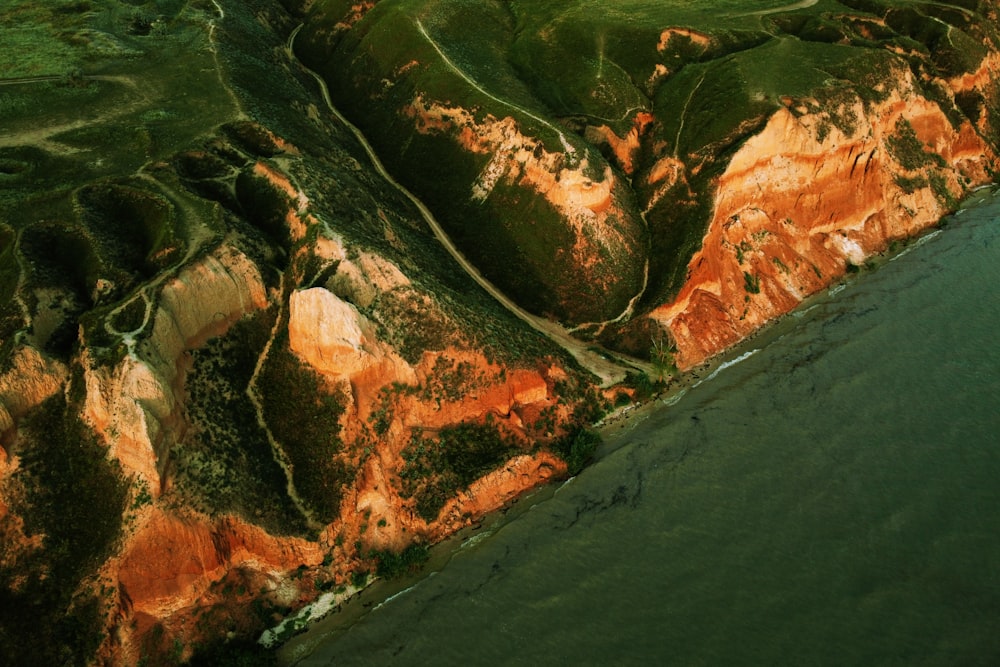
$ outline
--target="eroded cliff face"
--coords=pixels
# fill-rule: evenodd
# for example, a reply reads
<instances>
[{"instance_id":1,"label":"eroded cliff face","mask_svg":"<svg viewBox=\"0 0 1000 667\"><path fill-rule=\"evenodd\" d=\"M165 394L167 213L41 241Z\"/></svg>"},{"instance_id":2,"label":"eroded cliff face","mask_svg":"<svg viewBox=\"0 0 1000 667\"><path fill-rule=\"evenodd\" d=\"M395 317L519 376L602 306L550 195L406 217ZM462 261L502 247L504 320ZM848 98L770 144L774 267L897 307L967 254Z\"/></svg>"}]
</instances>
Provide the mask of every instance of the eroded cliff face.
<instances>
[{"instance_id":1,"label":"eroded cliff face","mask_svg":"<svg viewBox=\"0 0 1000 667\"><path fill-rule=\"evenodd\" d=\"M165 281L154 303L146 303L148 321L141 323L152 330L138 347L133 338L126 337L122 344L126 350L123 359L109 366L92 360L85 349L81 360L86 390L84 418L108 445L111 456L118 460L127 474L135 475L158 496L162 489L169 448L181 435L184 426L179 411L183 403L183 375L186 363L185 352L200 346L209 338L224 333L233 322L268 305L267 295L258 269L244 253L230 245L222 245L207 256L183 268L175 278Z\"/></svg>"},{"instance_id":2,"label":"eroded cliff face","mask_svg":"<svg viewBox=\"0 0 1000 667\"><path fill-rule=\"evenodd\" d=\"M64 365L39 353L33 346L24 345L18 347L12 352L6 371L0 374L0 439L5 440L10 436L16 420L25 414L61 389L67 378L68 371Z\"/></svg>"},{"instance_id":3,"label":"eroded cliff face","mask_svg":"<svg viewBox=\"0 0 1000 667\"><path fill-rule=\"evenodd\" d=\"M793 309L805 298L886 249L891 241L908 238L937 223L969 189L990 183L999 163L994 150L968 118L957 124L946 116L939 105L920 96L908 70L901 70L886 99L871 106L858 101L835 111L858 119L852 133L831 126L824 112L813 112L793 101L770 117L764 129L743 143L718 179L709 226L701 246L688 265L688 276L676 299L654 309L649 316L667 328L676 344L678 364L688 368L728 348L772 319ZM992 57L979 70L997 72Z\"/></svg>"},{"instance_id":4,"label":"eroded cliff face","mask_svg":"<svg viewBox=\"0 0 1000 667\"><path fill-rule=\"evenodd\" d=\"M597 399L589 377L555 346L487 299L428 234L421 217L317 110L314 91L290 74L276 26L293 27L276 6L256 4L260 14L231 24L263 31L240 43L272 40L271 66L291 93L282 103L285 133L249 120L240 106L176 145L165 140L139 170L131 158L90 151L122 169L96 182L85 164L37 212L23 204L0 231L1 345L5 354L0 376L0 569L4 574L0 660L24 665L22 636L33 622L46 629L40 661L104 664L173 664L233 639L254 642L262 630L327 591L354 590L395 553L432 544L567 469L552 443L582 423L573 414L579 405ZM38 171L56 159L53 146L27 132L19 166ZM219 72L222 99L237 100L225 72ZM30 623L18 610L30 605L35 611Z\"/></svg>"},{"instance_id":5,"label":"eroded cliff face","mask_svg":"<svg viewBox=\"0 0 1000 667\"><path fill-rule=\"evenodd\" d=\"M120 620L105 650L110 661L120 664L136 664L142 657L167 652L175 642L203 641L211 638L211 633L253 624L258 621L240 607L250 608L263 590L273 605L290 606L301 604L303 593L289 574L299 569L314 568L322 563L324 551L318 542L288 537L276 537L238 517L228 516L216 519L153 508L143 514L141 527L135 533L123 555L106 570L114 569L121 596ZM176 657L183 660L191 656L190 649Z\"/></svg>"},{"instance_id":6,"label":"eroded cliff face","mask_svg":"<svg viewBox=\"0 0 1000 667\"><path fill-rule=\"evenodd\" d=\"M378 250L332 230L323 208L312 205L301 184L304 161L298 149L262 127L238 126L273 155L237 157L243 151L226 142L224 151L188 151L179 159L186 172L213 179L229 170L234 188L216 196L243 198L246 210L232 211L228 229L201 228L176 190L172 191L170 215L184 216L187 249L165 272L143 282L80 323L75 349L59 360L29 333L36 313L27 308L19 345L1 377L3 455L0 461L0 524L6 545L2 562L23 594L34 559L46 559L53 536L75 528L42 511L45 480L55 462L38 453L86 440L93 472L82 484L114 487L99 521L104 528L82 559L99 566L63 583L74 600L98 600L93 622L108 634L95 655L108 664L188 659L199 646L256 633L330 589L355 585L387 555L438 541L523 492L567 471L565 462L543 445L566 432L576 405L590 394L589 380L532 332L490 313L471 326L462 295L424 275L406 253ZM413 231L395 221L383 212L379 219L391 244L413 243ZM428 459L440 437L456 451ZM248 226L236 213L257 219L262 230ZM220 152L233 167L216 165ZM516 344L535 346L532 352L517 351ZM65 480L67 494L78 480Z\"/></svg>"},{"instance_id":7,"label":"eroded cliff face","mask_svg":"<svg viewBox=\"0 0 1000 667\"><path fill-rule=\"evenodd\" d=\"M414 543L432 544L542 482L565 472L565 462L545 450L529 454L534 424L547 408L557 424L569 418L570 405L561 401L553 385L567 378L561 368L513 369L486 360L480 352L452 347L424 352L412 366L376 334L376 327L356 307L322 286L292 291L288 297L288 320L273 331L272 341L287 335L289 351L319 378L320 391L343 401L340 422L327 425L344 444L343 455L354 470L329 523L319 524L309 538L274 535L237 516L214 517L178 508L172 472L166 474L164 495L137 514L119 560L105 568L107 577L117 580L120 597L118 632L105 648L109 661L127 664L146 654L169 650L170 641L190 646L209 640L229 627L258 627L261 619L239 609L254 600L272 623L281 618L274 612L298 608L331 586L343 586L373 567L372 552L399 552ZM414 433L428 438L441 429L487 420L519 443L500 468L472 482L431 516L415 511L415 499L402 482ZM398 271L372 259L348 263L328 281L348 293L383 287L405 290L410 283ZM164 467L154 448L145 448L145 464L117 455L138 474ZM112 452L124 451L131 438L109 437ZM273 443L281 457L292 446L278 437ZM148 421L140 421L133 432L148 434ZM305 508L316 502L312 496L298 499ZM93 380L104 393L116 387ZM286 468L293 489L298 477ZM170 437L181 437L175 423ZM120 368L133 369L127 358ZM194 622L199 615L212 621Z\"/></svg>"}]
</instances>

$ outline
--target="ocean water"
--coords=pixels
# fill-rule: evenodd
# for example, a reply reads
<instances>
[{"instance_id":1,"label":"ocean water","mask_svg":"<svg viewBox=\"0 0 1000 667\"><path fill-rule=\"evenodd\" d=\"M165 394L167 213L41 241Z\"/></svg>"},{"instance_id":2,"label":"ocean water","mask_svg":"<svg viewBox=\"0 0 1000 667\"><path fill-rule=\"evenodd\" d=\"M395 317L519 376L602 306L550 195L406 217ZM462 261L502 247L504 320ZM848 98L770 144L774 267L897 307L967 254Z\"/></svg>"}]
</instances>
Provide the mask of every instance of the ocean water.
<instances>
[{"instance_id":1,"label":"ocean water","mask_svg":"<svg viewBox=\"0 0 1000 667\"><path fill-rule=\"evenodd\" d=\"M738 360L669 405L618 428L608 441L613 451L549 497L457 552L443 568L382 605L374 606L299 663L305 665L1000 665L1000 197L981 192L977 203L873 272L862 272L732 356Z\"/></svg>"}]
</instances>

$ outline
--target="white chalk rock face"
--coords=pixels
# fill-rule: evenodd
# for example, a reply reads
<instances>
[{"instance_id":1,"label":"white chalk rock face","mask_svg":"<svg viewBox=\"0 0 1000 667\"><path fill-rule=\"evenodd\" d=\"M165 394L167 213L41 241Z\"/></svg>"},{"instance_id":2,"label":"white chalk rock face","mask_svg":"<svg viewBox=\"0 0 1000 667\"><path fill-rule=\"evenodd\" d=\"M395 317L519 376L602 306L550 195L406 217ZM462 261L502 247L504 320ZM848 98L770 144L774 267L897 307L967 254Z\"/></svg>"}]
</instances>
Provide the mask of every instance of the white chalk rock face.
<instances>
[{"instance_id":1,"label":"white chalk rock face","mask_svg":"<svg viewBox=\"0 0 1000 667\"><path fill-rule=\"evenodd\" d=\"M348 378L371 365L376 359L363 347L367 325L366 320L354 306L342 300L326 289L319 287L293 292L290 299L289 338L291 349L311 366L321 373Z\"/></svg>"}]
</instances>

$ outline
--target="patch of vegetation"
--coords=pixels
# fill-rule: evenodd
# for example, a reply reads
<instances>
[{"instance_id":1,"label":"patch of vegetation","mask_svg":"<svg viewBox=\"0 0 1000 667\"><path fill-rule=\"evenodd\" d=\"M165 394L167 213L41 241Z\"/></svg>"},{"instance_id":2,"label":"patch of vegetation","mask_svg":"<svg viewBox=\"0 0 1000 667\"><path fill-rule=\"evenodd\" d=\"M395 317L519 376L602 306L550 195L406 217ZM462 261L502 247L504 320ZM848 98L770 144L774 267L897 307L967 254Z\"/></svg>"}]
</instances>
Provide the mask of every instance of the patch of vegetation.
<instances>
[{"instance_id":1,"label":"patch of vegetation","mask_svg":"<svg viewBox=\"0 0 1000 667\"><path fill-rule=\"evenodd\" d=\"M14 295L16 291L20 272L15 254L16 250L16 232L7 225L0 223L0 340L8 340L12 335L14 331L22 326L22 318L13 301Z\"/></svg>"},{"instance_id":2,"label":"patch of vegetation","mask_svg":"<svg viewBox=\"0 0 1000 667\"><path fill-rule=\"evenodd\" d=\"M111 323L118 332L130 332L139 329L143 323L146 310L146 303L141 297L137 296L132 299L114 315L114 319Z\"/></svg>"},{"instance_id":3,"label":"patch of vegetation","mask_svg":"<svg viewBox=\"0 0 1000 667\"><path fill-rule=\"evenodd\" d=\"M509 436L503 434L491 420L484 423L463 423L441 429L436 439L414 433L410 443L402 453L405 465L400 474L403 497L415 497L417 513L427 521L434 521L446 501L480 477L496 468L510 458L517 448L515 441Z\"/></svg>"},{"instance_id":4,"label":"patch of vegetation","mask_svg":"<svg viewBox=\"0 0 1000 667\"><path fill-rule=\"evenodd\" d=\"M272 134L258 123L242 120L224 124L222 128L228 137L234 141L238 146L251 155L258 157L272 157L283 152L275 142Z\"/></svg>"},{"instance_id":5,"label":"patch of vegetation","mask_svg":"<svg viewBox=\"0 0 1000 667\"><path fill-rule=\"evenodd\" d=\"M67 74L77 68L81 61L81 55L67 39L73 32L60 36L55 27L59 25L70 31L81 29L86 23L84 16L73 16L69 13L53 11L57 6L67 4L58 0L46 7L29 0L10 0L0 12L0 18L5 26L5 51L15 58L5 58L0 74L2 78L28 77Z\"/></svg>"},{"instance_id":6,"label":"patch of vegetation","mask_svg":"<svg viewBox=\"0 0 1000 667\"><path fill-rule=\"evenodd\" d=\"M552 448L567 464L567 472L571 475L578 474L592 458L602 441L600 436L595 430L577 426L572 429L553 443Z\"/></svg>"},{"instance_id":7,"label":"patch of vegetation","mask_svg":"<svg viewBox=\"0 0 1000 667\"><path fill-rule=\"evenodd\" d=\"M922 176L907 177L897 173L894 177L894 181L905 193L909 194L928 186L928 181L926 177Z\"/></svg>"},{"instance_id":8,"label":"patch of vegetation","mask_svg":"<svg viewBox=\"0 0 1000 667\"><path fill-rule=\"evenodd\" d=\"M291 239L286 217L293 204L284 192L280 191L265 178L254 174L249 168L240 172L235 181L236 196L244 216L261 230L274 242L287 251L291 246Z\"/></svg>"},{"instance_id":9,"label":"patch of vegetation","mask_svg":"<svg viewBox=\"0 0 1000 667\"><path fill-rule=\"evenodd\" d=\"M367 557L377 562L376 575L385 579L393 579L413 573L426 563L429 558L429 552L427 546L422 544L411 544L402 551L397 552L386 549L382 550L370 550Z\"/></svg>"},{"instance_id":10,"label":"patch of vegetation","mask_svg":"<svg viewBox=\"0 0 1000 667\"><path fill-rule=\"evenodd\" d=\"M424 352L441 350L450 345L463 344L463 339L456 325L430 296L409 288L400 288L382 295L375 307L376 317L387 330L389 339L402 357L412 364L418 363Z\"/></svg>"},{"instance_id":11,"label":"patch of vegetation","mask_svg":"<svg viewBox=\"0 0 1000 667\"><path fill-rule=\"evenodd\" d=\"M926 149L924 145L918 138L914 129L907 119L901 118L897 121L894 134L887 138L885 142L886 147L893 159L905 169L915 171L926 166L934 166L943 167L947 166L942 156Z\"/></svg>"},{"instance_id":12,"label":"patch of vegetation","mask_svg":"<svg viewBox=\"0 0 1000 667\"><path fill-rule=\"evenodd\" d=\"M944 176L939 172L936 171L929 174L929 184L936 197L946 209L951 210L957 209L959 205L959 201L952 193Z\"/></svg>"},{"instance_id":13,"label":"patch of vegetation","mask_svg":"<svg viewBox=\"0 0 1000 667\"><path fill-rule=\"evenodd\" d=\"M351 574L351 582L352 586L359 589L364 588L367 584L370 576L370 572L364 571L358 571Z\"/></svg>"},{"instance_id":14,"label":"patch of vegetation","mask_svg":"<svg viewBox=\"0 0 1000 667\"><path fill-rule=\"evenodd\" d=\"M92 304L91 291L99 278L110 275L95 249L93 240L81 230L63 223L42 221L29 227L22 232L21 251L31 269L30 282L36 286L64 288L73 293L85 304Z\"/></svg>"},{"instance_id":15,"label":"patch of vegetation","mask_svg":"<svg viewBox=\"0 0 1000 667\"><path fill-rule=\"evenodd\" d=\"M437 358L426 380L420 388L418 394L423 401L435 400L439 407L443 402L456 402L469 395L469 393L485 387L489 384L485 374L477 370L473 364L465 361L457 362L444 354Z\"/></svg>"},{"instance_id":16,"label":"patch of vegetation","mask_svg":"<svg viewBox=\"0 0 1000 667\"><path fill-rule=\"evenodd\" d=\"M171 160L177 171L178 175L183 178L195 180L223 178L232 175L234 171L234 165L229 161L214 152L208 151L182 151L174 156ZM244 166L244 160L241 154L238 159L237 166Z\"/></svg>"},{"instance_id":17,"label":"patch of vegetation","mask_svg":"<svg viewBox=\"0 0 1000 667\"><path fill-rule=\"evenodd\" d=\"M390 387L384 387L380 389L378 406L370 413L367 420L376 435L382 437L388 433L395 411L395 405L397 394L397 387L409 387L396 383Z\"/></svg>"},{"instance_id":18,"label":"patch of vegetation","mask_svg":"<svg viewBox=\"0 0 1000 667\"><path fill-rule=\"evenodd\" d=\"M344 460L339 421L345 409L343 396L332 392L324 385L322 377L301 363L287 347L287 338L282 337L273 343L256 385L262 396L264 417L274 437L280 444L291 465L296 490L312 509L320 521L328 524L338 516L344 486L353 480L355 472Z\"/></svg>"},{"instance_id":19,"label":"patch of vegetation","mask_svg":"<svg viewBox=\"0 0 1000 667\"><path fill-rule=\"evenodd\" d=\"M760 294L760 279L757 275L744 271L744 285L745 289L748 294Z\"/></svg>"},{"instance_id":20,"label":"patch of vegetation","mask_svg":"<svg viewBox=\"0 0 1000 667\"><path fill-rule=\"evenodd\" d=\"M626 376L623 384L635 390L635 397L637 401L644 401L648 400L657 394L665 386L661 383L655 381L645 373L633 372L629 372Z\"/></svg>"},{"instance_id":21,"label":"patch of vegetation","mask_svg":"<svg viewBox=\"0 0 1000 667\"><path fill-rule=\"evenodd\" d=\"M7 484L16 484L21 489L12 505L14 514L23 517L26 536L43 535L41 548L7 561L0 572L0 663L12 665L86 664L104 637L105 606L95 590L83 583L111 554L119 537L129 489L116 464L108 460L106 449L98 443L96 436L78 420L60 392L26 416L16 445L23 462L20 469Z\"/></svg>"},{"instance_id":22,"label":"patch of vegetation","mask_svg":"<svg viewBox=\"0 0 1000 667\"><path fill-rule=\"evenodd\" d=\"M654 372L654 376L653 380L658 383L662 383L666 378L678 374L678 369L675 361L676 347L662 337L653 339L649 355Z\"/></svg>"},{"instance_id":23,"label":"patch of vegetation","mask_svg":"<svg viewBox=\"0 0 1000 667\"><path fill-rule=\"evenodd\" d=\"M217 512L235 512L277 534L305 534L306 528L303 518L287 495L285 474L276 462L265 432L259 427L254 406L246 392L256 363L266 343L273 320L273 313L262 311L233 325L225 336L214 339L192 353L193 364L186 381L188 415L193 427L187 438L175 446L172 456L178 469L178 487L192 504L210 514Z\"/></svg>"}]
</instances>

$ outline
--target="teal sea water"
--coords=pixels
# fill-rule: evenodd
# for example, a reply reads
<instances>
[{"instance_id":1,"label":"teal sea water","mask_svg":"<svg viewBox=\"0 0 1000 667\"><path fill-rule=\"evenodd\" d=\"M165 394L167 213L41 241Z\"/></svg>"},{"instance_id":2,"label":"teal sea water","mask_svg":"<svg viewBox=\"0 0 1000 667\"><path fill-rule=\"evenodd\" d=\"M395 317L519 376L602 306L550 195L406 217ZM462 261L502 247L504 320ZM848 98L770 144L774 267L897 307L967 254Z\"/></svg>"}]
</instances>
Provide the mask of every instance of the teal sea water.
<instances>
[{"instance_id":1,"label":"teal sea water","mask_svg":"<svg viewBox=\"0 0 1000 667\"><path fill-rule=\"evenodd\" d=\"M740 360L691 390L676 403L614 432L614 450L550 497L456 554L442 569L364 616L301 663L307 665L565 665L1000 665L1000 197L981 193L983 200L878 269L857 276L752 343Z\"/></svg>"}]
</instances>

